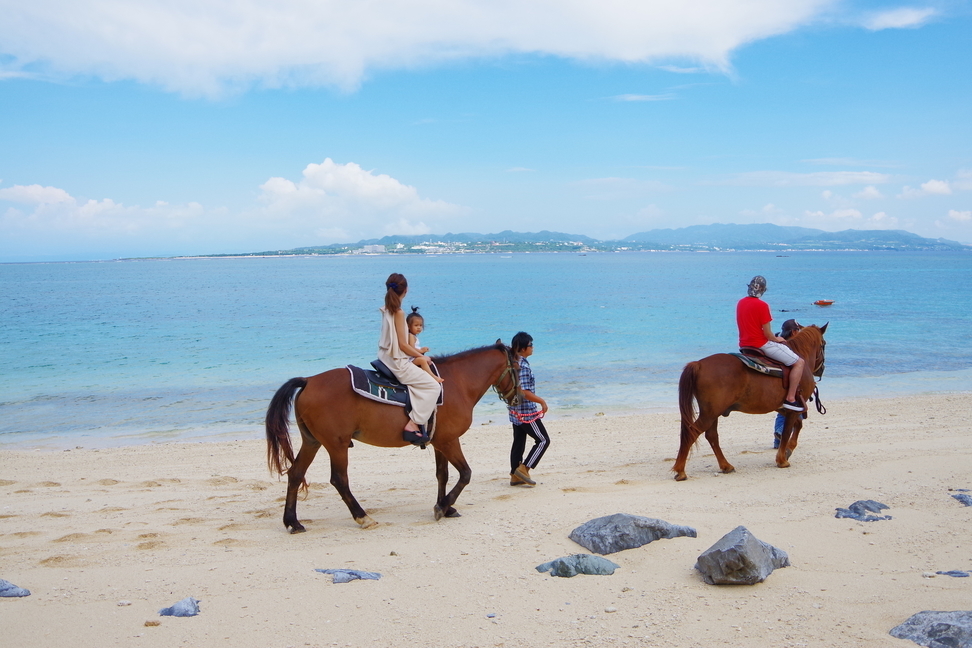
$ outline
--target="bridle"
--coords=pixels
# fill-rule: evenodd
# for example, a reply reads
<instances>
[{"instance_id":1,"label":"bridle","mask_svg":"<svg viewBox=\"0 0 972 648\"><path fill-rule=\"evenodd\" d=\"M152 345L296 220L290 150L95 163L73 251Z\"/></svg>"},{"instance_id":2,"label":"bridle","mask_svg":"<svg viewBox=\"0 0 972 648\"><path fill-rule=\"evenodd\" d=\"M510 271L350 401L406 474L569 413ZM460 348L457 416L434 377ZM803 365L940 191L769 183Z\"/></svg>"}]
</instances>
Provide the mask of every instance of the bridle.
<instances>
[{"instance_id":1,"label":"bridle","mask_svg":"<svg viewBox=\"0 0 972 648\"><path fill-rule=\"evenodd\" d=\"M506 366L492 386L501 400L505 402L509 407L515 407L519 404L520 396L519 367L514 358L513 353L511 348L504 345L503 348L506 355ZM508 389L504 389L500 386L508 375L510 377Z\"/></svg>"},{"instance_id":2,"label":"bridle","mask_svg":"<svg viewBox=\"0 0 972 648\"><path fill-rule=\"evenodd\" d=\"M812 372L815 377L819 379L822 378L825 368L825 352L826 340L822 339L820 348L817 354L816 361L816 365Z\"/></svg>"}]
</instances>

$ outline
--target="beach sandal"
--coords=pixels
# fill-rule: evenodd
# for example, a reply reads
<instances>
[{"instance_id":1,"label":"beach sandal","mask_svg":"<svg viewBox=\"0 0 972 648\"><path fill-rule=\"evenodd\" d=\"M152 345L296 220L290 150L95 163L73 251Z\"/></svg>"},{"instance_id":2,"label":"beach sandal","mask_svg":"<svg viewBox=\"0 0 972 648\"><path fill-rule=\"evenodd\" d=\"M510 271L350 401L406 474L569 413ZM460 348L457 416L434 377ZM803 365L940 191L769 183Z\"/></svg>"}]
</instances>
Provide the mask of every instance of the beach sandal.
<instances>
[{"instance_id":1,"label":"beach sandal","mask_svg":"<svg viewBox=\"0 0 972 648\"><path fill-rule=\"evenodd\" d=\"M420 430L416 431L405 429L403 431L403 439L407 442L423 448L431 441L426 431L425 426L419 426Z\"/></svg>"}]
</instances>

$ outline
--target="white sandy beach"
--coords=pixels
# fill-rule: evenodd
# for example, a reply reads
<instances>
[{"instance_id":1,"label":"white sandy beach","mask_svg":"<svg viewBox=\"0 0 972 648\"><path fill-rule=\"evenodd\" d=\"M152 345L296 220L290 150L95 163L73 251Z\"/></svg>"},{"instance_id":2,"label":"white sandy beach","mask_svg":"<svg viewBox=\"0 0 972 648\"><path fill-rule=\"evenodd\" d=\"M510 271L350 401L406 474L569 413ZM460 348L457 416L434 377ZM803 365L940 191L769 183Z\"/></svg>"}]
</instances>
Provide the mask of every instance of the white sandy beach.
<instances>
[{"instance_id":1,"label":"white sandy beach","mask_svg":"<svg viewBox=\"0 0 972 648\"><path fill-rule=\"evenodd\" d=\"M972 570L971 510L951 497L949 488L972 488L972 408L967 395L930 395L890 400L827 400L828 415L811 414L788 469L776 468L771 443L773 417L735 414L721 422L723 448L737 472L721 475L704 440L689 460L687 482L675 483L669 470L678 446L678 417L675 413L551 421L552 446L534 474L540 484L531 489L508 486L508 425L477 426L462 438L474 479L456 505L463 517L433 521L434 461L431 450L385 450L357 444L351 452L351 489L379 526L361 531L330 484L326 454L322 452L308 474L313 486L297 511L308 532L290 536L281 523L285 484L267 474L263 440L226 443L178 443L103 449L0 451L0 577L33 591L31 597L0 600L0 636L8 647L199 646L464 646L526 648L537 646L914 646L887 633L917 611L972 609L972 578L927 577L938 570ZM540 563L585 550L566 536L588 519L623 512L696 527L699 537L663 540L607 557L621 566L614 575L555 578L534 569ZM693 568L697 556L738 525L789 553L792 564L756 586L707 586ZM887 503L892 520L867 523L834 518L834 511L862 498ZM381 580L335 584L314 568L351 568L381 572ZM195 618L158 617L157 610L189 595L202 601Z\"/></svg>"}]
</instances>

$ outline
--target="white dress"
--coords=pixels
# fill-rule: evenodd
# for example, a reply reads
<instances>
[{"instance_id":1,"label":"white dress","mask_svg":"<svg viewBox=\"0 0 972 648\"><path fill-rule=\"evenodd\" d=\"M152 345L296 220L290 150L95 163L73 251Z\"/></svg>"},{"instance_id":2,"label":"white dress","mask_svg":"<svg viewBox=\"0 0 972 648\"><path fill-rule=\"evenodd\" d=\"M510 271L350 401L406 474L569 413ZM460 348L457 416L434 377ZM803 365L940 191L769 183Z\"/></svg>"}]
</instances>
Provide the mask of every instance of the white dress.
<instances>
[{"instance_id":1,"label":"white dress","mask_svg":"<svg viewBox=\"0 0 972 648\"><path fill-rule=\"evenodd\" d=\"M409 416L417 425L426 425L434 410L440 391L440 385L426 372L411 362L412 358L403 352L400 348L395 326L394 315L383 307L379 309L382 314L381 332L379 342L378 357L409 390L412 409Z\"/></svg>"}]
</instances>

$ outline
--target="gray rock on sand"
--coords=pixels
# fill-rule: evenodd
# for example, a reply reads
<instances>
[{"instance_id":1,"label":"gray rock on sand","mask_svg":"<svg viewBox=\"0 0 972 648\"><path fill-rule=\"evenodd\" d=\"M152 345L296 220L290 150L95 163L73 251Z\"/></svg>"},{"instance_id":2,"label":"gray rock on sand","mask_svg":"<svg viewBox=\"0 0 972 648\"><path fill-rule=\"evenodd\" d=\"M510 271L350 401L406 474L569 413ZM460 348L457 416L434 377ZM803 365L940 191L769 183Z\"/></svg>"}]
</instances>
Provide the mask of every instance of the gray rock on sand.
<instances>
[{"instance_id":1,"label":"gray rock on sand","mask_svg":"<svg viewBox=\"0 0 972 648\"><path fill-rule=\"evenodd\" d=\"M357 570L345 569L314 569L318 572L332 575L332 583L346 583L351 581L360 579L373 580L378 580L382 577L380 573Z\"/></svg>"},{"instance_id":2,"label":"gray rock on sand","mask_svg":"<svg viewBox=\"0 0 972 648\"><path fill-rule=\"evenodd\" d=\"M701 574L704 581L709 584L754 584L764 581L775 569L791 566L787 553L756 538L743 526L739 526L727 534L698 557L695 567Z\"/></svg>"},{"instance_id":3,"label":"gray rock on sand","mask_svg":"<svg viewBox=\"0 0 972 648\"><path fill-rule=\"evenodd\" d=\"M536 570L541 573L549 571L551 576L566 577L572 577L578 574L601 575L612 575L619 566L611 561L601 557L588 554L575 554L570 556L562 557L537 566Z\"/></svg>"},{"instance_id":4,"label":"gray rock on sand","mask_svg":"<svg viewBox=\"0 0 972 648\"><path fill-rule=\"evenodd\" d=\"M195 616L200 612L198 604L201 601L187 596L170 607L159 610L159 616L190 617Z\"/></svg>"},{"instance_id":5,"label":"gray rock on sand","mask_svg":"<svg viewBox=\"0 0 972 648\"><path fill-rule=\"evenodd\" d=\"M593 519L576 528L569 534L569 538L594 553L605 555L628 549L639 547L659 539L670 539L681 536L698 537L695 528L671 524L663 520L619 513Z\"/></svg>"},{"instance_id":6,"label":"gray rock on sand","mask_svg":"<svg viewBox=\"0 0 972 648\"><path fill-rule=\"evenodd\" d=\"M30 591L24 588L19 587L10 582L0 578L0 597L25 597L30 595Z\"/></svg>"},{"instance_id":7,"label":"gray rock on sand","mask_svg":"<svg viewBox=\"0 0 972 648\"><path fill-rule=\"evenodd\" d=\"M972 648L972 611L922 611L912 616L901 624L892 629L889 634L897 638L909 640L919 645L931 648Z\"/></svg>"},{"instance_id":8,"label":"gray rock on sand","mask_svg":"<svg viewBox=\"0 0 972 648\"><path fill-rule=\"evenodd\" d=\"M835 518L848 518L867 522L893 519L890 515L883 516L877 515L870 515L870 513L878 513L889 508L887 505L871 500L859 500L850 505L848 508L836 508Z\"/></svg>"}]
</instances>

